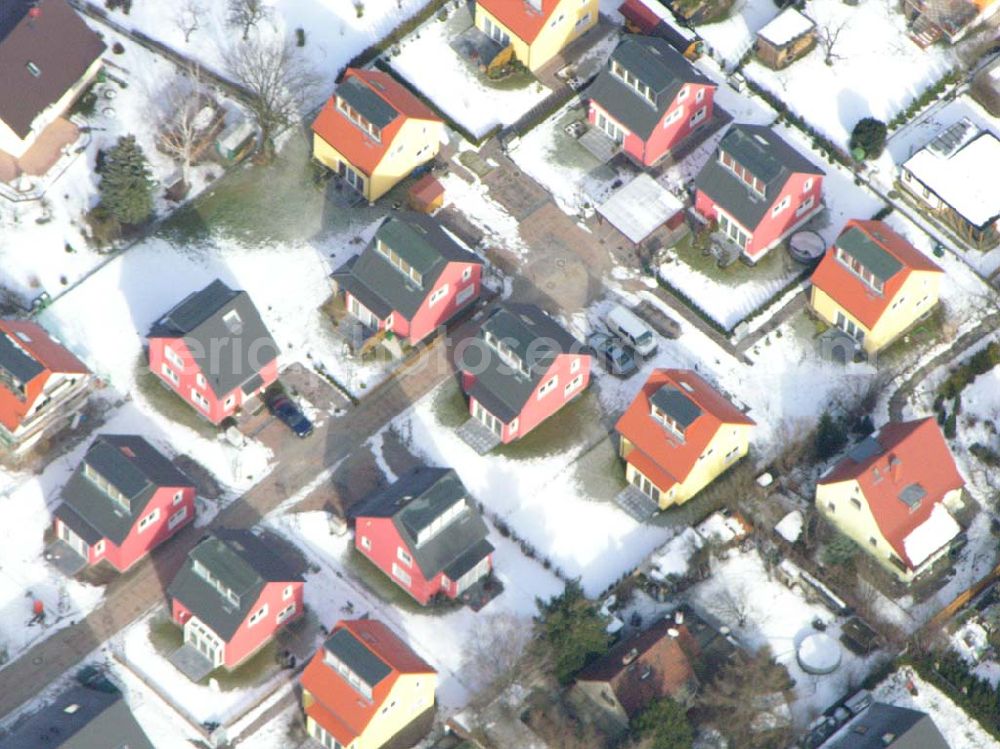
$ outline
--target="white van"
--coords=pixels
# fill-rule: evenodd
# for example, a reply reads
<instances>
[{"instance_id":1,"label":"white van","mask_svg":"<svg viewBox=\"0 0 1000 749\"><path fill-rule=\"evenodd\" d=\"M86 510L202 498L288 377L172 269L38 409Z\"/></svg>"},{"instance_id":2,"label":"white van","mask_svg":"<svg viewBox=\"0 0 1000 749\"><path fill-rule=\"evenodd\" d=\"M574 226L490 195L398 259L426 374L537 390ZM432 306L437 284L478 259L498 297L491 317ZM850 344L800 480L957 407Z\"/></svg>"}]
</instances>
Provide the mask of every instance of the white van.
<instances>
[{"instance_id":1,"label":"white van","mask_svg":"<svg viewBox=\"0 0 1000 749\"><path fill-rule=\"evenodd\" d=\"M616 305L607 314L605 321L611 333L622 340L639 355L643 357L649 357L657 351L657 342L650 327L632 312L622 305Z\"/></svg>"}]
</instances>

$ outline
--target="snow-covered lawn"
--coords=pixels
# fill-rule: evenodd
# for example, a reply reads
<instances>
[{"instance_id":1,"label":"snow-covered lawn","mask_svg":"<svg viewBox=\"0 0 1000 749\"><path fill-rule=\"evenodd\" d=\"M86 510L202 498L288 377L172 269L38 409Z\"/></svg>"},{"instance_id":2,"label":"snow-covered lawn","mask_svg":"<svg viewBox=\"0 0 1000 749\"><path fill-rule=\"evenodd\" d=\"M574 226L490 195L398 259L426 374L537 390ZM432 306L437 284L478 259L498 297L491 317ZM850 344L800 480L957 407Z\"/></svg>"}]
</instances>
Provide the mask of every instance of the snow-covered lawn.
<instances>
[{"instance_id":1,"label":"snow-covered lawn","mask_svg":"<svg viewBox=\"0 0 1000 749\"><path fill-rule=\"evenodd\" d=\"M820 43L803 58L781 71L773 71L754 60L742 72L780 98L795 112L845 150L852 130L860 118L871 116L888 122L957 64L951 47L936 45L921 50L906 34L906 21L895 4L881 0L867 0L854 7L837 0L813 0L806 11L819 28L842 29L834 50L835 58L832 65L824 64L825 53ZM771 6L768 0L758 0Z\"/></svg>"},{"instance_id":2,"label":"snow-covered lawn","mask_svg":"<svg viewBox=\"0 0 1000 749\"><path fill-rule=\"evenodd\" d=\"M423 8L428 0L309 0L264 0L268 16L252 32L267 38L277 36L294 40L297 28L305 32L304 56L323 80L322 96L327 96L337 75L350 59L388 34L401 23ZM228 0L203 0L204 13L200 17L199 28L192 33L187 44L176 20L181 2L136 2L127 16L119 10L109 12L115 21L145 34L198 61L203 65L225 75L227 67L225 61L227 50L240 41L242 30L228 23ZM104 5L94 0L88 0L93 5ZM359 16L358 5L364 10Z\"/></svg>"},{"instance_id":3,"label":"snow-covered lawn","mask_svg":"<svg viewBox=\"0 0 1000 749\"><path fill-rule=\"evenodd\" d=\"M422 657L439 672L438 703L448 711L461 709L484 684L476 683L476 669L469 664L472 639L489 635L481 629L497 614L512 616L530 628L532 618L537 612L535 597L546 599L562 591L563 584L539 563L524 556L514 542L501 536L490 523L489 541L494 545L494 573L504 586L504 591L478 613L466 608L442 614L415 612L405 608L388 604L352 575L350 558L354 541L348 536L331 536L325 513L311 512L278 517L267 521L270 527L289 538L316 563L319 571L306 574L306 604L325 626L331 627L342 618L369 615L387 623ZM347 614L349 602L354 608Z\"/></svg>"},{"instance_id":4,"label":"snow-covered lawn","mask_svg":"<svg viewBox=\"0 0 1000 749\"><path fill-rule=\"evenodd\" d=\"M443 22L434 17L400 42L398 54L393 53L390 59L392 67L445 113L478 138L497 125L510 125L550 94L551 90L538 81L524 77L523 86L511 87L501 82L490 85L478 68L479 61L467 60L450 45L455 38L472 27L472 15L466 7L451 12L449 19Z\"/></svg>"},{"instance_id":5,"label":"snow-covered lawn","mask_svg":"<svg viewBox=\"0 0 1000 749\"><path fill-rule=\"evenodd\" d=\"M718 60L725 63L726 67L731 69L753 45L756 33L780 13L780 9L770 0L736 0L729 17L720 22L698 26L696 31L711 49L711 54Z\"/></svg>"},{"instance_id":6,"label":"snow-covered lawn","mask_svg":"<svg viewBox=\"0 0 1000 749\"><path fill-rule=\"evenodd\" d=\"M863 659L840 647L841 664L837 670L826 676L810 675L800 668L796 655L797 648L806 637L816 632L811 623L818 617L828 625L826 632L836 643L843 622L824 607L807 602L802 596L771 577L756 551L745 552L731 551L714 565L712 577L691 589L690 594L692 602L730 627L741 642L755 650L768 645L777 661L786 666L795 682L795 700L790 706L797 725L803 726L839 699L874 667L875 656Z\"/></svg>"}]
</instances>

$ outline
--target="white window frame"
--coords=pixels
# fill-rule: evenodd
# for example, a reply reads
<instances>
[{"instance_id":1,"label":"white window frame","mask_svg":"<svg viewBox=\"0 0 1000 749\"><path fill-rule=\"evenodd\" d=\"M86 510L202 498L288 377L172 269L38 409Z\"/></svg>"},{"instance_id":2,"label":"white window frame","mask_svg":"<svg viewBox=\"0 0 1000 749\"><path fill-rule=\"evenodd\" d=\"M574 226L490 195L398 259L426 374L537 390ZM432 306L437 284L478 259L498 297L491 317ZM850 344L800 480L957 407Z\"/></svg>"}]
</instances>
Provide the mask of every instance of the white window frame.
<instances>
[{"instance_id":1,"label":"white window frame","mask_svg":"<svg viewBox=\"0 0 1000 749\"><path fill-rule=\"evenodd\" d=\"M180 382L180 376L165 362L161 362L161 373L176 386L179 386Z\"/></svg>"},{"instance_id":2,"label":"white window frame","mask_svg":"<svg viewBox=\"0 0 1000 749\"><path fill-rule=\"evenodd\" d=\"M689 86L685 84L678 93L676 98L679 103L687 99L690 91Z\"/></svg>"},{"instance_id":3,"label":"white window frame","mask_svg":"<svg viewBox=\"0 0 1000 749\"><path fill-rule=\"evenodd\" d=\"M581 361L580 357L576 357L571 361L570 368L570 372L574 374L579 371L580 367L580 361Z\"/></svg>"},{"instance_id":4,"label":"white window frame","mask_svg":"<svg viewBox=\"0 0 1000 749\"><path fill-rule=\"evenodd\" d=\"M564 398L567 397L581 386L583 382L583 374L579 374L564 386Z\"/></svg>"},{"instance_id":5,"label":"white window frame","mask_svg":"<svg viewBox=\"0 0 1000 749\"><path fill-rule=\"evenodd\" d=\"M277 613L276 618L276 624L279 625L296 613L296 603L294 601Z\"/></svg>"},{"instance_id":6,"label":"white window frame","mask_svg":"<svg viewBox=\"0 0 1000 749\"><path fill-rule=\"evenodd\" d=\"M138 527L138 532L141 533L143 532L160 519L160 509L157 508L139 520Z\"/></svg>"},{"instance_id":7,"label":"white window frame","mask_svg":"<svg viewBox=\"0 0 1000 749\"><path fill-rule=\"evenodd\" d=\"M463 269L462 276L462 281L467 281L471 278L472 272L472 266L468 266Z\"/></svg>"},{"instance_id":8,"label":"white window frame","mask_svg":"<svg viewBox=\"0 0 1000 749\"><path fill-rule=\"evenodd\" d=\"M508 430L509 434L516 434L519 426L519 420L516 416L508 425Z\"/></svg>"},{"instance_id":9,"label":"white window frame","mask_svg":"<svg viewBox=\"0 0 1000 749\"><path fill-rule=\"evenodd\" d=\"M393 561L392 568L392 576L407 587L412 587L412 578L409 573Z\"/></svg>"},{"instance_id":10,"label":"white window frame","mask_svg":"<svg viewBox=\"0 0 1000 749\"><path fill-rule=\"evenodd\" d=\"M370 538L366 536L361 536L360 540L360 544L363 548L370 551L372 547L372 543Z\"/></svg>"},{"instance_id":11,"label":"white window frame","mask_svg":"<svg viewBox=\"0 0 1000 749\"><path fill-rule=\"evenodd\" d=\"M538 392L537 399L540 400L550 393L558 384L558 375L554 375L549 381L542 385Z\"/></svg>"},{"instance_id":12,"label":"white window frame","mask_svg":"<svg viewBox=\"0 0 1000 749\"><path fill-rule=\"evenodd\" d=\"M812 189L813 185L813 178L809 177L804 181L803 186L803 193L807 193Z\"/></svg>"},{"instance_id":13,"label":"white window frame","mask_svg":"<svg viewBox=\"0 0 1000 749\"><path fill-rule=\"evenodd\" d=\"M704 100L705 94L705 89L700 87L696 93L695 99L696 103L700 103Z\"/></svg>"},{"instance_id":14,"label":"white window frame","mask_svg":"<svg viewBox=\"0 0 1000 749\"><path fill-rule=\"evenodd\" d=\"M707 115L707 106L701 106L689 119L689 126L693 127L697 125L705 119Z\"/></svg>"},{"instance_id":15,"label":"white window frame","mask_svg":"<svg viewBox=\"0 0 1000 749\"><path fill-rule=\"evenodd\" d=\"M207 380L201 372L196 373L196 384L199 388L204 389L207 387Z\"/></svg>"},{"instance_id":16,"label":"white window frame","mask_svg":"<svg viewBox=\"0 0 1000 749\"><path fill-rule=\"evenodd\" d=\"M210 409L210 402L199 392L195 388L191 388L190 390L192 402L193 401L204 411L208 412Z\"/></svg>"},{"instance_id":17,"label":"white window frame","mask_svg":"<svg viewBox=\"0 0 1000 749\"><path fill-rule=\"evenodd\" d=\"M436 305L440 301L447 296L450 287L447 283L430 295L429 302L429 306L432 307Z\"/></svg>"},{"instance_id":18,"label":"white window frame","mask_svg":"<svg viewBox=\"0 0 1000 749\"><path fill-rule=\"evenodd\" d=\"M413 565L413 560L410 554L400 546L401 547L397 547L397 559L411 569Z\"/></svg>"},{"instance_id":19,"label":"white window frame","mask_svg":"<svg viewBox=\"0 0 1000 749\"><path fill-rule=\"evenodd\" d=\"M183 501L184 494L184 490L178 490L174 495L172 499L172 505L175 506L179 504Z\"/></svg>"},{"instance_id":20,"label":"white window frame","mask_svg":"<svg viewBox=\"0 0 1000 749\"><path fill-rule=\"evenodd\" d=\"M775 217L787 210L791 203L791 199L789 195L784 195L781 199L774 207L772 210L772 217Z\"/></svg>"},{"instance_id":21,"label":"white window frame","mask_svg":"<svg viewBox=\"0 0 1000 749\"><path fill-rule=\"evenodd\" d=\"M815 202L814 196L810 195L807 199L800 204L796 210L796 215L800 216L809 210L814 206Z\"/></svg>"},{"instance_id":22,"label":"white window frame","mask_svg":"<svg viewBox=\"0 0 1000 749\"><path fill-rule=\"evenodd\" d=\"M268 615L269 607L266 602L261 608L251 615L248 621L248 627L253 627L262 619Z\"/></svg>"},{"instance_id":23,"label":"white window frame","mask_svg":"<svg viewBox=\"0 0 1000 749\"><path fill-rule=\"evenodd\" d=\"M103 538L94 545L94 555L100 555L104 553L106 549L106 542Z\"/></svg>"},{"instance_id":24,"label":"white window frame","mask_svg":"<svg viewBox=\"0 0 1000 749\"><path fill-rule=\"evenodd\" d=\"M181 508L170 516L168 520L168 529L173 530L187 519L188 511L188 506L182 506Z\"/></svg>"},{"instance_id":25,"label":"white window frame","mask_svg":"<svg viewBox=\"0 0 1000 749\"><path fill-rule=\"evenodd\" d=\"M685 109L683 105L680 105L669 114L664 120L664 128L668 127L678 121L683 117Z\"/></svg>"},{"instance_id":26,"label":"white window frame","mask_svg":"<svg viewBox=\"0 0 1000 749\"><path fill-rule=\"evenodd\" d=\"M282 596L283 600L288 600L293 597L294 591L294 586L288 585L284 588Z\"/></svg>"},{"instance_id":27,"label":"white window frame","mask_svg":"<svg viewBox=\"0 0 1000 749\"><path fill-rule=\"evenodd\" d=\"M179 371L183 371L185 367L183 360L170 345L164 344L164 357Z\"/></svg>"}]
</instances>

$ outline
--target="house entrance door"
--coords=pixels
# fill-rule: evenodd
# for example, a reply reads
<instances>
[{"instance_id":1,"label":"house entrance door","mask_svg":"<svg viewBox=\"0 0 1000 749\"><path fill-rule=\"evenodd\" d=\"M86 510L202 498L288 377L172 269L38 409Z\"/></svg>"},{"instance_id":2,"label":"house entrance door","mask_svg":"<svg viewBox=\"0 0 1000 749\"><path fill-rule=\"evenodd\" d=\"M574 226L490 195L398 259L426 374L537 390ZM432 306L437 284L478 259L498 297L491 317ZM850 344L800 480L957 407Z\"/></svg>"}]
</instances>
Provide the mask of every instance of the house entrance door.
<instances>
[{"instance_id":1,"label":"house entrance door","mask_svg":"<svg viewBox=\"0 0 1000 749\"><path fill-rule=\"evenodd\" d=\"M638 471L633 469L632 484L655 502L659 504L660 492L656 486L647 478Z\"/></svg>"},{"instance_id":2,"label":"house entrance door","mask_svg":"<svg viewBox=\"0 0 1000 749\"><path fill-rule=\"evenodd\" d=\"M65 542L78 554L86 560L88 557L88 548L84 541L65 524L61 522L59 536Z\"/></svg>"},{"instance_id":3,"label":"house entrance door","mask_svg":"<svg viewBox=\"0 0 1000 749\"><path fill-rule=\"evenodd\" d=\"M503 423L496 417L484 408L476 400L474 411L475 417L483 423L488 428L499 437L502 437Z\"/></svg>"}]
</instances>

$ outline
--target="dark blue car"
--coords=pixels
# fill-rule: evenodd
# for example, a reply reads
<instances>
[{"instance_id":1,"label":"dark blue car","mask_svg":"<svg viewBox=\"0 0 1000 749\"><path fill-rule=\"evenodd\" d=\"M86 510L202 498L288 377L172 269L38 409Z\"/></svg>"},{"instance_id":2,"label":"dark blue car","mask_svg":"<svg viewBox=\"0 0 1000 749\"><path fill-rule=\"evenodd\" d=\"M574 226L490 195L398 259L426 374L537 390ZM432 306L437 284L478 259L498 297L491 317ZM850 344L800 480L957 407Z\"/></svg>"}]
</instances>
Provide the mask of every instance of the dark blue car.
<instances>
[{"instance_id":1,"label":"dark blue car","mask_svg":"<svg viewBox=\"0 0 1000 749\"><path fill-rule=\"evenodd\" d=\"M278 395L270 400L268 404L271 413L293 431L299 438L305 438L313 432L313 424L293 401L285 395Z\"/></svg>"}]
</instances>

